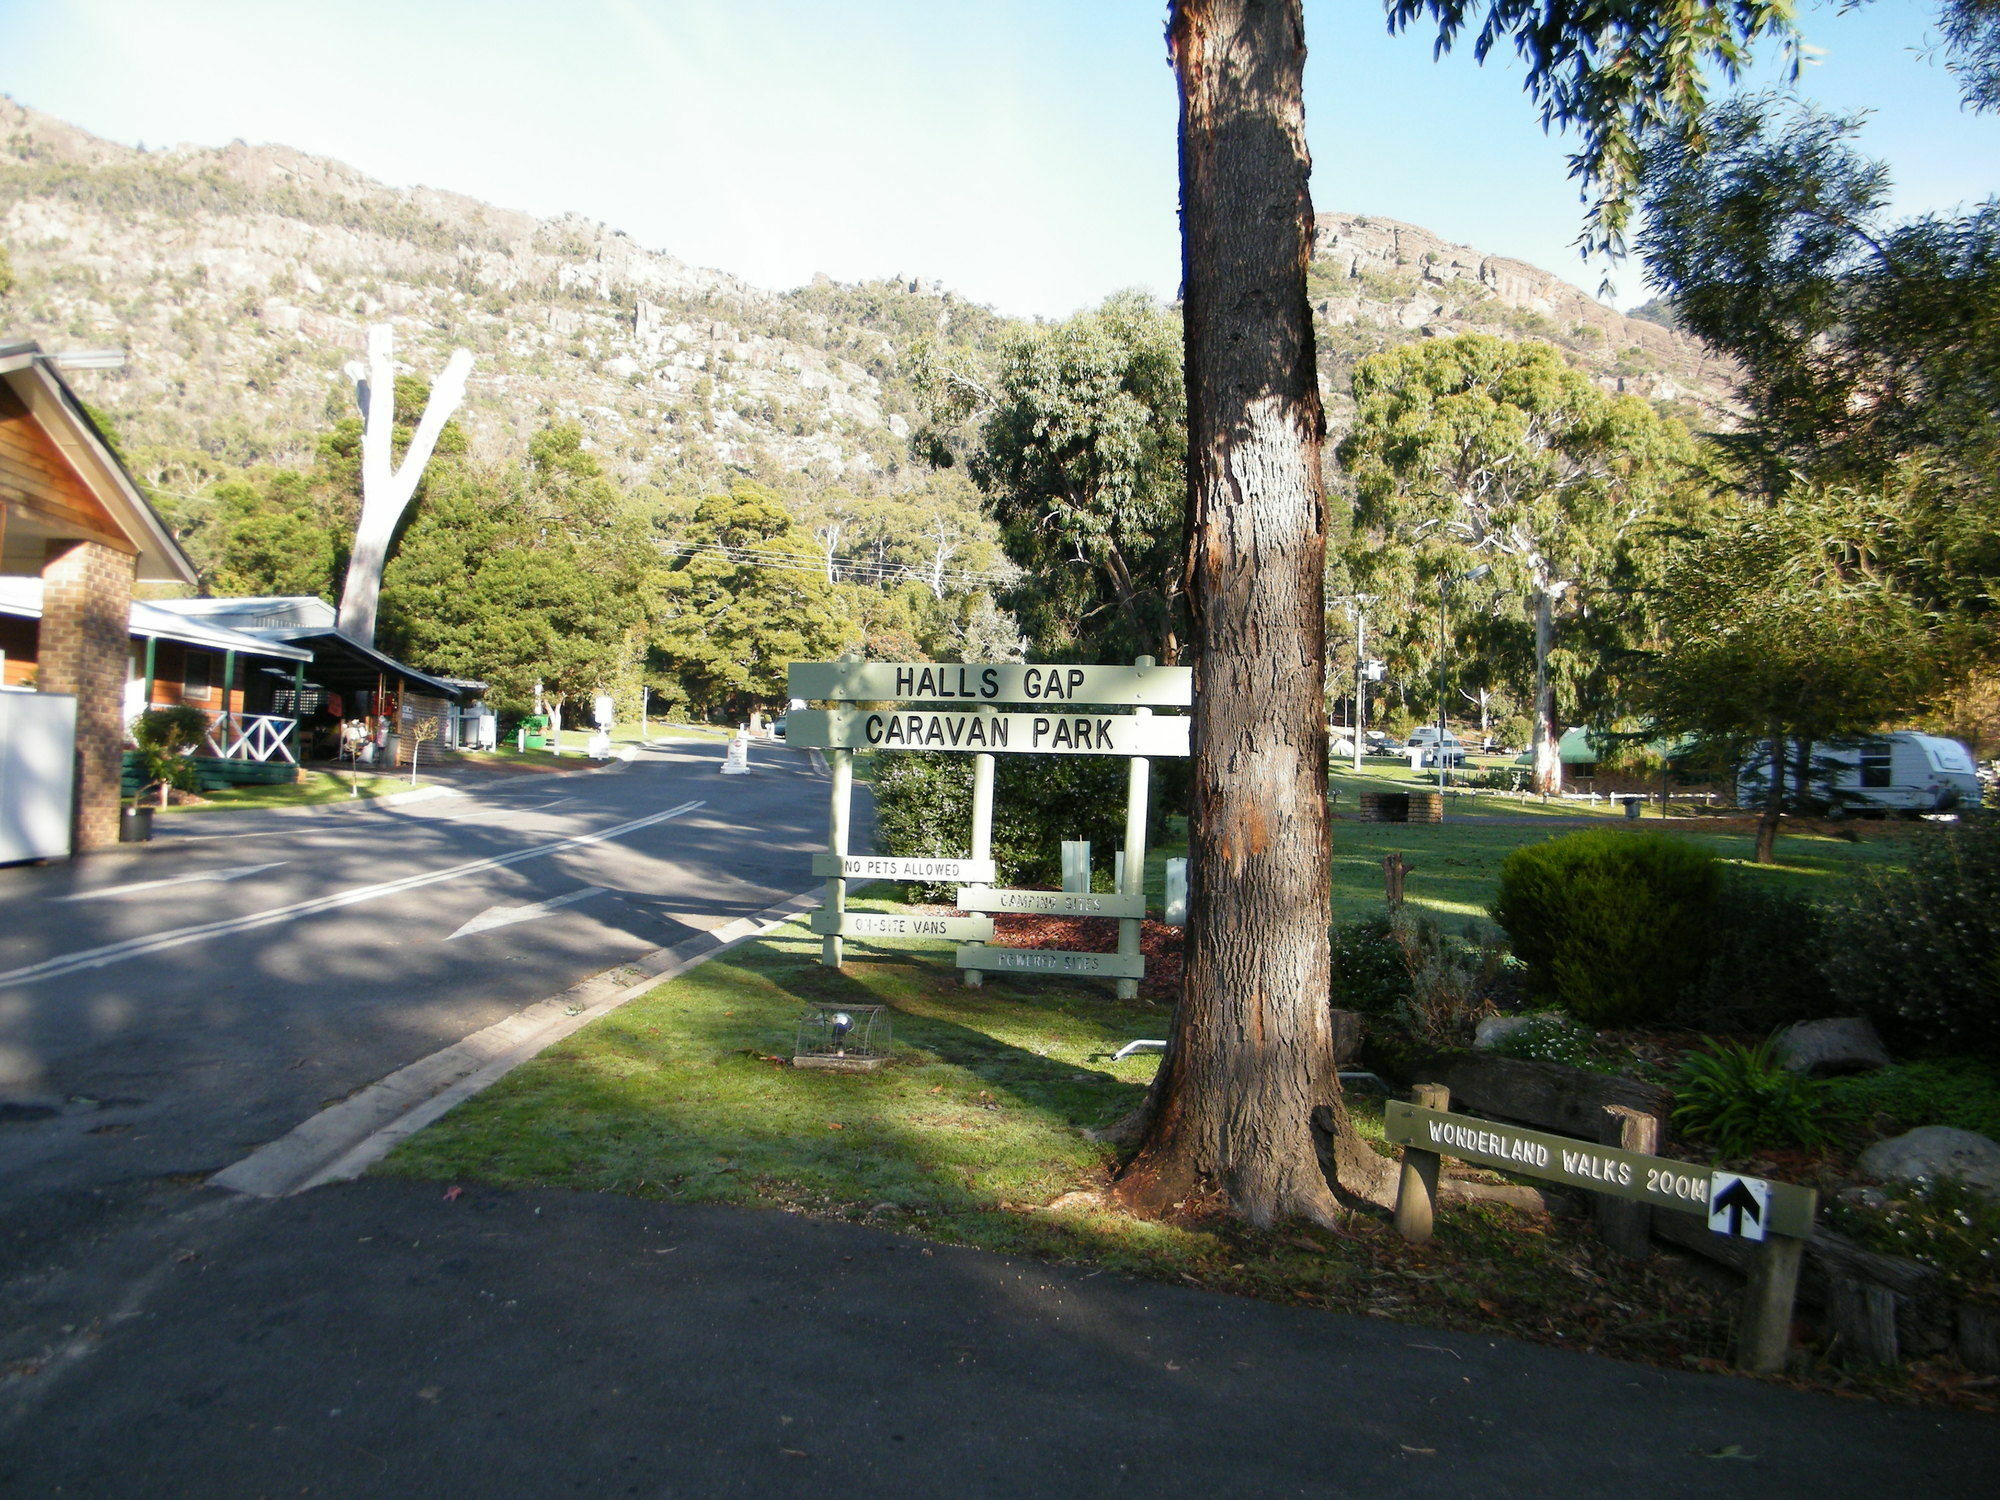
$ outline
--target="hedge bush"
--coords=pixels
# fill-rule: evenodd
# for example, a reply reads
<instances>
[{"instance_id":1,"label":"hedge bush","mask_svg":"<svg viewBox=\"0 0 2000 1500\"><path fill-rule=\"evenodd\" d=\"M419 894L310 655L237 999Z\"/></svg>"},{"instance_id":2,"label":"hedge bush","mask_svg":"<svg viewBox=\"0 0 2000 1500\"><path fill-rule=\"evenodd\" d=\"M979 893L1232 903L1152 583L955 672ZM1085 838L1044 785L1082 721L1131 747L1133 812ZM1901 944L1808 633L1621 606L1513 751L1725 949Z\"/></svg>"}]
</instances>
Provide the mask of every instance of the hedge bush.
<instances>
[{"instance_id":1,"label":"hedge bush","mask_svg":"<svg viewBox=\"0 0 2000 1500\"><path fill-rule=\"evenodd\" d=\"M1706 1032L1768 1033L1791 1023L1833 1015L1837 1008L1829 999L1825 963L1831 916L1829 907L1767 884L1750 871L1726 873L1709 940L1709 953L1705 971L1687 1013L1671 1017Z\"/></svg>"},{"instance_id":2,"label":"hedge bush","mask_svg":"<svg viewBox=\"0 0 2000 1500\"><path fill-rule=\"evenodd\" d=\"M1390 918L1385 915L1355 920L1337 925L1332 932L1330 978L1331 1003L1334 1007L1376 1017L1396 1016L1411 997L1412 979Z\"/></svg>"},{"instance_id":3,"label":"hedge bush","mask_svg":"<svg viewBox=\"0 0 2000 1500\"><path fill-rule=\"evenodd\" d=\"M1605 829L1573 833L1513 851L1502 864L1493 916L1507 932L1531 993L1596 1026L1663 1020L1687 1003L1702 979L1721 886L1718 860L1698 847L1669 835Z\"/></svg>"},{"instance_id":4,"label":"hedge bush","mask_svg":"<svg viewBox=\"0 0 2000 1500\"><path fill-rule=\"evenodd\" d=\"M1122 757L1076 755L996 755L993 849L1001 885L1054 886L1061 882L1060 845L1065 840L1088 839L1101 885L1124 838L1128 762ZM907 857L966 858L970 853L973 757L959 754L882 753L873 757L876 835L881 853ZM1148 847L1159 844L1169 812L1158 775L1154 777L1149 804ZM950 898L941 888L930 894Z\"/></svg>"},{"instance_id":5,"label":"hedge bush","mask_svg":"<svg viewBox=\"0 0 2000 1500\"><path fill-rule=\"evenodd\" d=\"M2000 1059L2000 816L1977 814L1916 844L1905 871L1866 871L1830 921L1825 966L1835 1000L1872 1018L1892 1045Z\"/></svg>"}]
</instances>

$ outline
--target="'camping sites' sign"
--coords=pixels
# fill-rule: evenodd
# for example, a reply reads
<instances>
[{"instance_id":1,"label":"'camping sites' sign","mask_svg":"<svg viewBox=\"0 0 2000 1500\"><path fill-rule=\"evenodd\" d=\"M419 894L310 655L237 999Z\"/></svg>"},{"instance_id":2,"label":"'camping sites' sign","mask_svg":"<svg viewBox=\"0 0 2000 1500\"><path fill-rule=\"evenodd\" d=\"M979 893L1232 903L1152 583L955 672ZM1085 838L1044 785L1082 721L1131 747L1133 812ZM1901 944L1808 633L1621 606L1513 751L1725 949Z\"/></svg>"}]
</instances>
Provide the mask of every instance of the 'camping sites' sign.
<instances>
[{"instance_id":1,"label":"'camping sites' sign","mask_svg":"<svg viewBox=\"0 0 2000 1500\"><path fill-rule=\"evenodd\" d=\"M1390 1144L1448 1155L1540 1179L1559 1182L1682 1212L1711 1216L1712 1174L1708 1168L1392 1100L1385 1105L1385 1136ZM1811 1234L1817 1194L1789 1184L1757 1182L1758 1232L1806 1238ZM1734 1216L1739 1226L1746 1214L1739 1208Z\"/></svg>"},{"instance_id":2,"label":"'camping sites' sign","mask_svg":"<svg viewBox=\"0 0 2000 1500\"><path fill-rule=\"evenodd\" d=\"M1139 920L1146 916L1146 899L1143 893L1091 893L961 887L957 893L956 903L960 910L975 912L1082 916Z\"/></svg>"}]
</instances>

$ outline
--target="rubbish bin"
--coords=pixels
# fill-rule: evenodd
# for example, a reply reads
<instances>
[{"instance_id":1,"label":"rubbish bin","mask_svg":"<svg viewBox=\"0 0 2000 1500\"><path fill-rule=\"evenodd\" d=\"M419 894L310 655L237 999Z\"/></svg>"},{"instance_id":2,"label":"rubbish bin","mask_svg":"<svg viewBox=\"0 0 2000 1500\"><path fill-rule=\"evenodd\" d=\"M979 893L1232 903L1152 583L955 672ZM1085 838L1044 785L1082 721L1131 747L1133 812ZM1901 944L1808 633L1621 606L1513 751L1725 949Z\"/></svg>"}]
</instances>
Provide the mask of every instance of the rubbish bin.
<instances>
[{"instance_id":1,"label":"rubbish bin","mask_svg":"<svg viewBox=\"0 0 2000 1500\"><path fill-rule=\"evenodd\" d=\"M1630 820L1637 820L1641 815L1642 803L1640 798L1634 796L1625 798L1624 809L1626 818Z\"/></svg>"},{"instance_id":2,"label":"rubbish bin","mask_svg":"<svg viewBox=\"0 0 2000 1500\"><path fill-rule=\"evenodd\" d=\"M149 842L153 836L153 807L129 805L121 808L120 819L119 842Z\"/></svg>"},{"instance_id":3,"label":"rubbish bin","mask_svg":"<svg viewBox=\"0 0 2000 1500\"><path fill-rule=\"evenodd\" d=\"M545 715L531 715L522 719L520 728L525 732L525 749L549 749L550 718Z\"/></svg>"}]
</instances>

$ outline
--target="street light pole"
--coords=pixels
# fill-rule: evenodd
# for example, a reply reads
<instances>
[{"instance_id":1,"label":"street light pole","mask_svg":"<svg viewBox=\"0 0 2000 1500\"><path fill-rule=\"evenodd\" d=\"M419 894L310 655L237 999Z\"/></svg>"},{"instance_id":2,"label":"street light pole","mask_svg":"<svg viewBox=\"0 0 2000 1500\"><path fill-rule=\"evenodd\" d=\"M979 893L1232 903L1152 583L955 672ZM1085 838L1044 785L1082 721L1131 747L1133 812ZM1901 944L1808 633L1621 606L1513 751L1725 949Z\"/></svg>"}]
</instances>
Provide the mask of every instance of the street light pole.
<instances>
[{"instance_id":1,"label":"street light pole","mask_svg":"<svg viewBox=\"0 0 2000 1500\"><path fill-rule=\"evenodd\" d=\"M1439 820L1443 821L1446 785L1447 753L1446 749L1448 702L1447 670L1449 641L1448 630L1448 603L1450 587L1460 583L1477 581L1491 573L1491 564L1482 564L1461 574L1445 576L1440 589L1440 641L1438 687L1438 734L1435 750L1438 762Z\"/></svg>"}]
</instances>

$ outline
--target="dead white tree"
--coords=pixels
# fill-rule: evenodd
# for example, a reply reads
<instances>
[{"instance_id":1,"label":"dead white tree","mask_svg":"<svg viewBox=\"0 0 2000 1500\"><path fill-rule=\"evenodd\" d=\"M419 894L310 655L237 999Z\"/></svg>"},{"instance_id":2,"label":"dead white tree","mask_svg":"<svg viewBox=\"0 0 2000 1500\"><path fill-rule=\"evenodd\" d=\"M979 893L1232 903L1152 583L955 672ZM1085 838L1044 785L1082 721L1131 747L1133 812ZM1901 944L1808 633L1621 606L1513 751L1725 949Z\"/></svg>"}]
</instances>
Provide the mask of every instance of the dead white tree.
<instances>
[{"instance_id":1,"label":"dead white tree","mask_svg":"<svg viewBox=\"0 0 2000 1500\"><path fill-rule=\"evenodd\" d=\"M346 365L364 420L362 455L362 507L338 616L339 630L367 647L374 645L381 579L391 541L447 421L462 402L473 359L469 351L455 350L432 388L423 416L398 467L391 464L394 417L393 329L387 325L373 325L367 330L367 364Z\"/></svg>"}]
</instances>

